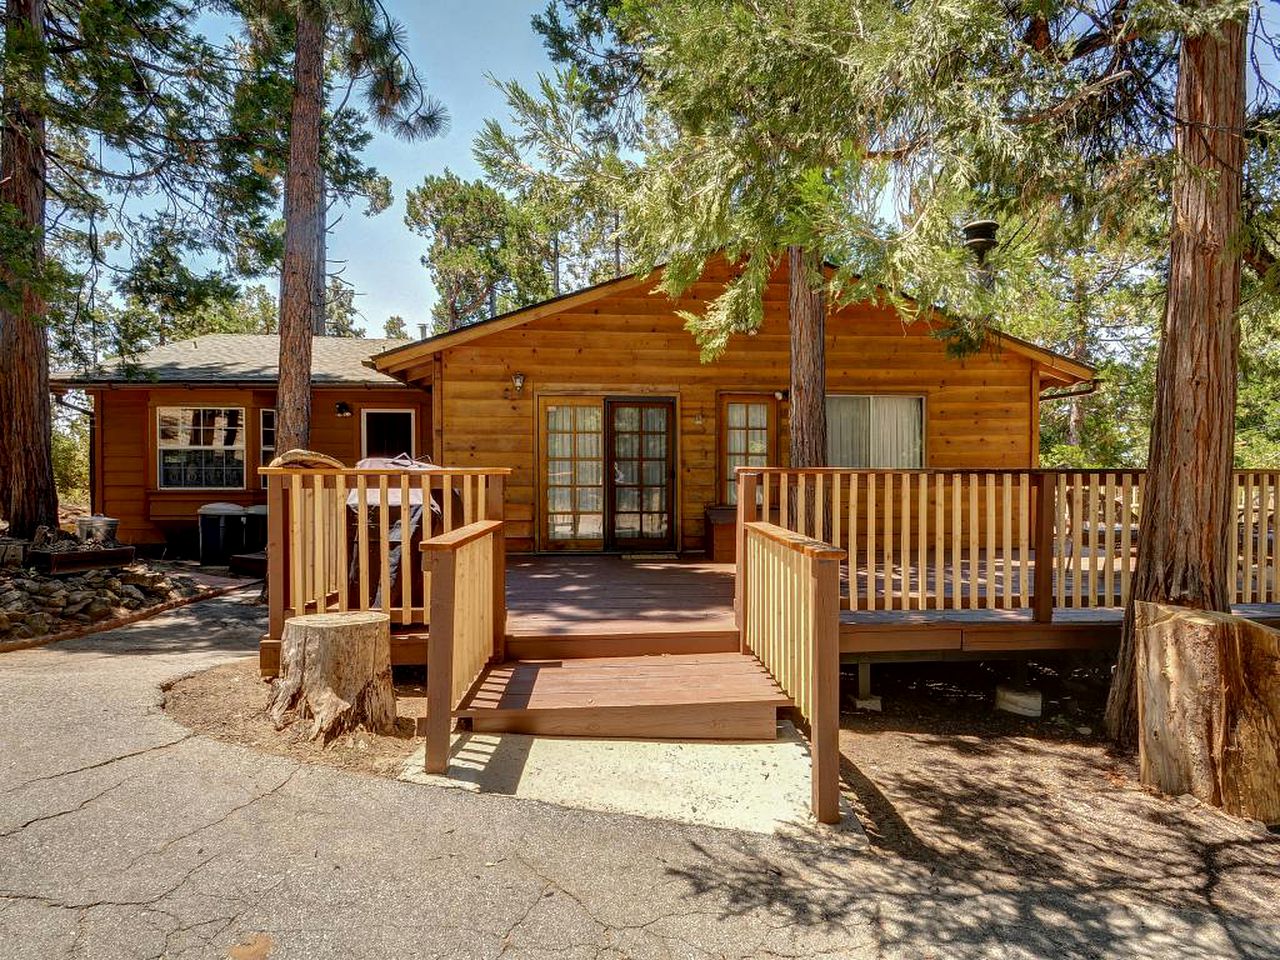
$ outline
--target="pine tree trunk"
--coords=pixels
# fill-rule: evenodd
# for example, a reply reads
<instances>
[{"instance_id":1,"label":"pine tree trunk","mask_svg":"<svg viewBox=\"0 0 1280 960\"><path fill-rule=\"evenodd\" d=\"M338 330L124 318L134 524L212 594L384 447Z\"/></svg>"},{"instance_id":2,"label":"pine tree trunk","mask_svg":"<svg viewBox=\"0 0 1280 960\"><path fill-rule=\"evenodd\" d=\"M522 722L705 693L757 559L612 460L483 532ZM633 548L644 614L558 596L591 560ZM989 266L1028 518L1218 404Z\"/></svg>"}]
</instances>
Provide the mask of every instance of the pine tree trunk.
<instances>
[{"instance_id":1,"label":"pine tree trunk","mask_svg":"<svg viewBox=\"0 0 1280 960\"><path fill-rule=\"evenodd\" d=\"M788 248L789 278L790 394L789 418L791 467L825 466L827 446L825 391L825 297L821 283L821 263L811 252L797 245Z\"/></svg>"},{"instance_id":2,"label":"pine tree trunk","mask_svg":"<svg viewBox=\"0 0 1280 960\"><path fill-rule=\"evenodd\" d=\"M1181 49L1176 104L1175 149L1181 165L1174 182L1169 281L1159 360L1147 475L1142 498L1137 567L1107 710L1108 733L1123 745L1132 746L1137 740L1134 601L1149 601L1217 611L1228 610L1233 587L1228 576L1235 550L1232 481L1240 287L1240 252L1233 246L1241 225L1244 102L1245 32L1241 21L1225 25L1220 35L1186 36Z\"/></svg>"},{"instance_id":3,"label":"pine tree trunk","mask_svg":"<svg viewBox=\"0 0 1280 960\"><path fill-rule=\"evenodd\" d=\"M56 527L58 511L57 494L53 473L47 337L44 300L38 287L24 278L39 278L43 268L45 195L45 120L38 110L20 100L23 83L14 83L22 58L15 56L8 65L0 143L0 206L12 212L15 227L29 234L27 262L6 264L0 270L0 278L11 290L10 297L0 301L0 479L0 508L9 521L11 535L28 539L40 525ZM36 46L43 41L44 0L12 0L6 5L5 50L11 52L23 46ZM42 75L22 77L27 84L43 85Z\"/></svg>"},{"instance_id":4,"label":"pine tree trunk","mask_svg":"<svg viewBox=\"0 0 1280 960\"><path fill-rule=\"evenodd\" d=\"M322 273L318 250L319 222L322 216L320 135L324 100L323 64L324 58L324 24L301 6L297 23L289 155L284 204L285 233L280 295L280 347L277 398L277 450L306 449L309 445L311 406L310 375L318 273Z\"/></svg>"},{"instance_id":5,"label":"pine tree trunk","mask_svg":"<svg viewBox=\"0 0 1280 960\"><path fill-rule=\"evenodd\" d=\"M327 187L323 164L323 148L321 144L321 161L319 169L319 213L316 219L317 236L316 241L316 254L318 266L314 273L314 283L312 313L313 335L322 337L329 334L327 307Z\"/></svg>"}]
</instances>

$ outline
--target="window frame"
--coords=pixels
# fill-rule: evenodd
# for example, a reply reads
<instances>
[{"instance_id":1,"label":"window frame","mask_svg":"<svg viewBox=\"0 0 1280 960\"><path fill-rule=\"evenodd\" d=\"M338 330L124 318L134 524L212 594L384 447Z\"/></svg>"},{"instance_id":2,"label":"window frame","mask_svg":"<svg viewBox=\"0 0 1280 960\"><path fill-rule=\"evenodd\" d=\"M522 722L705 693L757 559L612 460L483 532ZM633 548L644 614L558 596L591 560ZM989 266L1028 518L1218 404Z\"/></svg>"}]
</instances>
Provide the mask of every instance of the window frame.
<instances>
[{"instance_id":1,"label":"window frame","mask_svg":"<svg viewBox=\"0 0 1280 960\"><path fill-rule=\"evenodd\" d=\"M765 402L767 406L767 417L766 424L767 438L766 465L778 465L779 433L778 429L779 400L774 392L725 391L718 395L717 421L716 504L731 505L727 495L728 486L733 477L728 465L728 407L730 403L750 403Z\"/></svg>"},{"instance_id":2,"label":"window frame","mask_svg":"<svg viewBox=\"0 0 1280 960\"><path fill-rule=\"evenodd\" d=\"M866 398L870 401L880 398L889 399L915 399L920 401L920 464L916 467L841 467L837 469L860 470L919 470L928 469L929 455L927 427L928 423L928 395L911 391L864 393L845 391L828 392L824 394L824 406L827 399L845 397ZM868 423L874 415L874 403L870 403L868 411Z\"/></svg>"},{"instance_id":3,"label":"window frame","mask_svg":"<svg viewBox=\"0 0 1280 960\"><path fill-rule=\"evenodd\" d=\"M411 407L391 408L375 407L362 407L360 411L360 438L361 460L369 456L367 448L367 418L369 413L406 413L410 414L411 446L409 453L411 458L417 458L418 438L417 409Z\"/></svg>"},{"instance_id":4,"label":"window frame","mask_svg":"<svg viewBox=\"0 0 1280 960\"><path fill-rule=\"evenodd\" d=\"M190 405L156 405L154 419L155 433L153 446L156 467L155 478L157 491L168 493L180 492L221 491L248 491L248 426L247 407L242 405L210 404L194 404ZM191 412L201 410L229 411L237 409L240 413L240 446L222 448L202 446L174 446L162 447L160 435L160 418L167 411ZM162 450L207 450L211 449L238 450L242 452L242 479L240 485L200 486L172 486L164 483Z\"/></svg>"},{"instance_id":5,"label":"window frame","mask_svg":"<svg viewBox=\"0 0 1280 960\"><path fill-rule=\"evenodd\" d=\"M259 407L257 446L259 468L268 466L276 451L275 443L276 431L276 409L272 407ZM273 422L271 429L272 433L272 444L270 448L272 455L271 459L264 457L268 447L264 444L265 424L265 418L266 414L272 414ZM266 476L259 476L261 488L266 489L268 482Z\"/></svg>"}]
</instances>

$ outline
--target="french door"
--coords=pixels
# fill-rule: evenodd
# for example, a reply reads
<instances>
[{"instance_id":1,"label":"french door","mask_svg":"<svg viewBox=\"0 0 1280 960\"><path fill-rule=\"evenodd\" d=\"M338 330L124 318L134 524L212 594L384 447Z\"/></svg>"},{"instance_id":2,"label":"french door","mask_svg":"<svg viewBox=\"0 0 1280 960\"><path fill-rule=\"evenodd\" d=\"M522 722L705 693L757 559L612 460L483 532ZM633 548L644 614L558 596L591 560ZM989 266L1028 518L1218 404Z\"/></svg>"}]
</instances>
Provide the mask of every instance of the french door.
<instances>
[{"instance_id":1,"label":"french door","mask_svg":"<svg viewBox=\"0 0 1280 960\"><path fill-rule=\"evenodd\" d=\"M675 406L673 399L610 399L605 400L606 450L606 503L605 548L611 550L667 550L675 546L674 516Z\"/></svg>"},{"instance_id":2,"label":"french door","mask_svg":"<svg viewBox=\"0 0 1280 960\"><path fill-rule=\"evenodd\" d=\"M645 551L675 548L675 401L669 398L545 397L540 402L541 483L542 487L541 538L542 549Z\"/></svg>"}]
</instances>

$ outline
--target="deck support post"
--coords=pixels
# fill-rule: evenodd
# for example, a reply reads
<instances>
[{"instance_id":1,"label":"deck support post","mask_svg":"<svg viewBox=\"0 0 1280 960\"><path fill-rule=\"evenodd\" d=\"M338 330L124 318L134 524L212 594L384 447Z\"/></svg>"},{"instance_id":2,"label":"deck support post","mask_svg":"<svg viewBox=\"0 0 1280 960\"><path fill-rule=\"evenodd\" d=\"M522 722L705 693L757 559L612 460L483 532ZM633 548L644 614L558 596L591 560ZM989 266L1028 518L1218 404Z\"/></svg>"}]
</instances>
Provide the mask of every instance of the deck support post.
<instances>
[{"instance_id":1,"label":"deck support post","mask_svg":"<svg viewBox=\"0 0 1280 960\"><path fill-rule=\"evenodd\" d=\"M505 659L506 619L507 615L506 596L505 501L505 476L490 477L487 492L486 519L503 521L502 525L493 534L493 656L496 663Z\"/></svg>"},{"instance_id":2,"label":"deck support post","mask_svg":"<svg viewBox=\"0 0 1280 960\"><path fill-rule=\"evenodd\" d=\"M819 822L831 824L840 822L840 761L839 738L840 700L839 597L839 558L835 556L812 557L809 580L813 660L813 707L810 728L812 760L812 810Z\"/></svg>"},{"instance_id":3,"label":"deck support post","mask_svg":"<svg viewBox=\"0 0 1280 960\"><path fill-rule=\"evenodd\" d=\"M447 772L453 717L452 689L453 683L454 605L456 571L454 550L428 551L423 559L429 564L431 576L431 612L427 661L427 707L425 745L425 773L442 775Z\"/></svg>"},{"instance_id":4,"label":"deck support post","mask_svg":"<svg viewBox=\"0 0 1280 960\"><path fill-rule=\"evenodd\" d=\"M857 665L857 700L864 701L871 699L871 664L866 661L860 661Z\"/></svg>"},{"instance_id":5,"label":"deck support post","mask_svg":"<svg viewBox=\"0 0 1280 960\"><path fill-rule=\"evenodd\" d=\"M1033 620L1040 623L1050 623L1053 618L1054 597L1053 592L1053 564L1055 501L1056 489L1052 474L1041 471L1034 474L1033 493L1034 497L1033 514L1035 518L1034 539L1035 564L1033 590Z\"/></svg>"},{"instance_id":6,"label":"deck support post","mask_svg":"<svg viewBox=\"0 0 1280 960\"><path fill-rule=\"evenodd\" d=\"M286 552L288 543L285 532L284 476L272 475L267 478L268 535L267 554L268 567L267 574L267 593L269 613L268 638L273 641L279 641L282 637L285 619L287 580L286 572L288 568Z\"/></svg>"},{"instance_id":7,"label":"deck support post","mask_svg":"<svg viewBox=\"0 0 1280 960\"><path fill-rule=\"evenodd\" d=\"M741 634L746 601L746 524L758 520L757 492L760 475L756 473L745 471L739 468L736 476L737 496L737 515L735 535L735 582L734 605L735 622Z\"/></svg>"}]
</instances>

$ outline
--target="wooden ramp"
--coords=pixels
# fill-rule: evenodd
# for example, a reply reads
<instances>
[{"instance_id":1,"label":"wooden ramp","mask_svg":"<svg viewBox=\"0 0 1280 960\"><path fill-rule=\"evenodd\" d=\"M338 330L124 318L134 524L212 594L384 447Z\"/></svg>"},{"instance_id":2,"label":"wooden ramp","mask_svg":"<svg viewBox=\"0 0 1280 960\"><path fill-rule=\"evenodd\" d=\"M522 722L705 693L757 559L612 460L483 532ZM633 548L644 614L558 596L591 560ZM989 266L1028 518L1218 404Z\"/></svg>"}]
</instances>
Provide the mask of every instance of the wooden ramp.
<instances>
[{"instance_id":1,"label":"wooden ramp","mask_svg":"<svg viewBox=\"0 0 1280 960\"><path fill-rule=\"evenodd\" d=\"M488 668L472 693L461 704L456 715L469 718L475 731L543 735L638 739L737 740L773 740L776 736L777 708L791 704L756 658L736 652L511 660Z\"/></svg>"}]
</instances>

